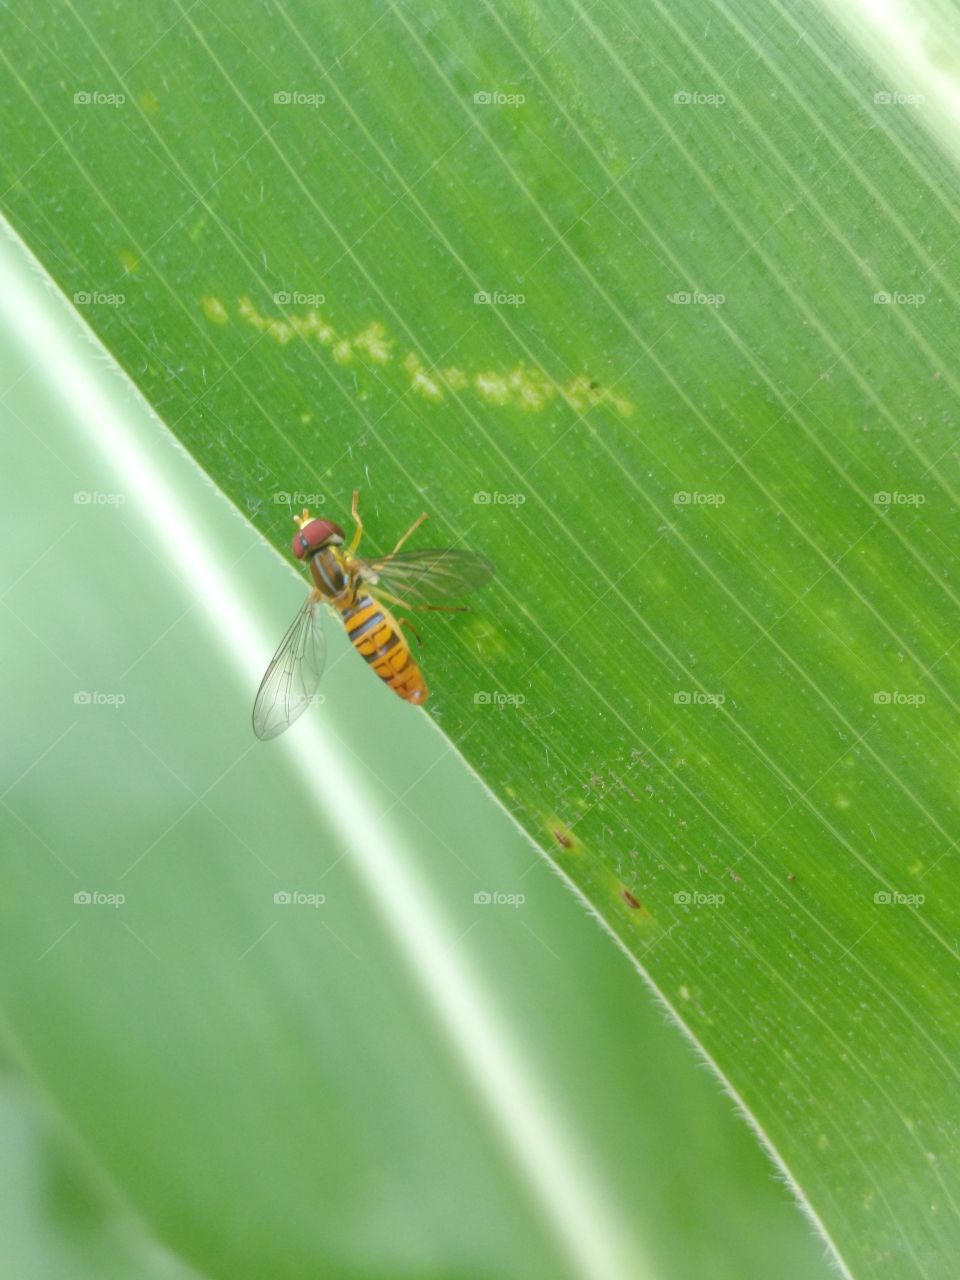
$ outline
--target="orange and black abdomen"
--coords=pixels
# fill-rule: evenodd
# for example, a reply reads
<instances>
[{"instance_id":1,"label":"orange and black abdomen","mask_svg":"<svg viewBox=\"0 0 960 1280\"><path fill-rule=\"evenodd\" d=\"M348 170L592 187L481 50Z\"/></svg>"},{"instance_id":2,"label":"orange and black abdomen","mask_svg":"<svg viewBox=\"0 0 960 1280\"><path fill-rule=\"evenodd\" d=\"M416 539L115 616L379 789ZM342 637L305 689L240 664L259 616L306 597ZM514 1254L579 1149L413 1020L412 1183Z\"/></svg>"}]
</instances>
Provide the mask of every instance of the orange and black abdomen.
<instances>
[{"instance_id":1,"label":"orange and black abdomen","mask_svg":"<svg viewBox=\"0 0 960 1280\"><path fill-rule=\"evenodd\" d=\"M340 612L352 644L377 674L399 696L415 704L422 704L427 699L428 692L420 670L413 660L408 646L394 617L384 606L365 594L359 594L349 606Z\"/></svg>"}]
</instances>

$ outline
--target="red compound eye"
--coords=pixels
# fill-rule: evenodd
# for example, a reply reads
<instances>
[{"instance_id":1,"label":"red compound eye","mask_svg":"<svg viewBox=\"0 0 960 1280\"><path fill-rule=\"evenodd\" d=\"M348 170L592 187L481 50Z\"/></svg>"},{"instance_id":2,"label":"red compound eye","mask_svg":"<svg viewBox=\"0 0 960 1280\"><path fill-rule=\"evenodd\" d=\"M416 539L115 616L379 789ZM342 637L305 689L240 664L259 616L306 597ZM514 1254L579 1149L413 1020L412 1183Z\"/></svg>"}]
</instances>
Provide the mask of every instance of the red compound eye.
<instances>
[{"instance_id":1,"label":"red compound eye","mask_svg":"<svg viewBox=\"0 0 960 1280\"><path fill-rule=\"evenodd\" d=\"M334 522L324 519L314 519L303 525L293 537L291 544L294 555L301 559L327 545L341 545L344 540L343 532Z\"/></svg>"}]
</instances>

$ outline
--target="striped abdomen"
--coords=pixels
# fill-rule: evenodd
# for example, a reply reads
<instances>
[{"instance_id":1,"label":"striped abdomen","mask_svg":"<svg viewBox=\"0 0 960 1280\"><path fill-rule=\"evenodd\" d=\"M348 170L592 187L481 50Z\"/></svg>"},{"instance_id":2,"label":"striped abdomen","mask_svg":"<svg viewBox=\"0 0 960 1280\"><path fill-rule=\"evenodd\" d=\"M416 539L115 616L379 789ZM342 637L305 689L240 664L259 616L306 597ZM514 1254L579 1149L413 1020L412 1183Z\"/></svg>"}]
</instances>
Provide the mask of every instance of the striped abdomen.
<instances>
[{"instance_id":1,"label":"striped abdomen","mask_svg":"<svg viewBox=\"0 0 960 1280\"><path fill-rule=\"evenodd\" d=\"M366 594L360 593L341 613L351 642L377 674L400 697L417 704L425 702L428 692L421 673L412 657L399 625L386 607Z\"/></svg>"}]
</instances>

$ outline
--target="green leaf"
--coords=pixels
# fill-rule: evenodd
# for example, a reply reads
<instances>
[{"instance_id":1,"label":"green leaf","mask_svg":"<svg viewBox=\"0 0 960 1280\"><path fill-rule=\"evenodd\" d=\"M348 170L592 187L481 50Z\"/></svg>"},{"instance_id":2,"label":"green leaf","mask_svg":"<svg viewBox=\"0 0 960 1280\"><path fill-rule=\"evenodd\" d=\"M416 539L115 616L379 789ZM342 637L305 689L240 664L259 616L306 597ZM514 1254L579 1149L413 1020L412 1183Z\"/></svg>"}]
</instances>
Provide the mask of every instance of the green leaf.
<instances>
[{"instance_id":1,"label":"green leaf","mask_svg":"<svg viewBox=\"0 0 960 1280\"><path fill-rule=\"evenodd\" d=\"M251 739L248 708L280 617L302 599L302 582L233 510L92 344L76 313L49 292L20 244L0 243L0 444L9 500L2 508L8 765L0 810L0 993L4 1038L48 1105L43 1109L0 1076L3 1182L17 1190L0 1203L3 1279L130 1275L156 1280L202 1276L608 1276L738 1280L745 1275L823 1276L816 1246L747 1131L652 1003L638 998L635 973L433 727L383 690L334 630L325 700L279 745Z\"/></svg>"},{"instance_id":2,"label":"green leaf","mask_svg":"<svg viewBox=\"0 0 960 1280\"><path fill-rule=\"evenodd\" d=\"M346 522L353 487L362 488L367 545L385 551L425 505L433 544L466 542L497 560L499 576L469 617L430 618L424 660L436 723L607 924L742 1100L853 1275L951 1276L958 1232L955 834L957 681L954 494L955 160L933 140L949 133L956 30L923 33L935 10L903 6L887 30L846 18L847 34L817 5L659 4L640 15L628 4L338 5L335 10L214 2L123 17L102 3L41 14L14 7L3 93L19 122L6 153L6 214L196 459L277 548L288 548L290 512L278 496L320 492L327 513Z\"/></svg>"},{"instance_id":3,"label":"green leaf","mask_svg":"<svg viewBox=\"0 0 960 1280\"><path fill-rule=\"evenodd\" d=\"M197 1276L145 1235L141 1225L126 1209L121 1199L108 1194L97 1174L43 1112L36 1099L19 1080L5 1072L0 1079L0 1129L3 1133L2 1164L6 1194L0 1207L0 1224L5 1242L1 1274L23 1280L124 1280L132 1275L151 1280L199 1280Z\"/></svg>"}]
</instances>

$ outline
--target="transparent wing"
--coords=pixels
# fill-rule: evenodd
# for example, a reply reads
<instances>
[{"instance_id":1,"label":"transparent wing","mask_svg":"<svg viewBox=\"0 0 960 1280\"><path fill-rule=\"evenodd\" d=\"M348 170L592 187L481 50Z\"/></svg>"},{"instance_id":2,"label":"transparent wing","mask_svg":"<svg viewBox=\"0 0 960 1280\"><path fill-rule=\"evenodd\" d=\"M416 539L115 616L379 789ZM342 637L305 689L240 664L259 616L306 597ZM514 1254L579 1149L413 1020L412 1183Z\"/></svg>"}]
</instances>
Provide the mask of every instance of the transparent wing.
<instances>
[{"instance_id":1,"label":"transparent wing","mask_svg":"<svg viewBox=\"0 0 960 1280\"><path fill-rule=\"evenodd\" d=\"M377 560L362 561L361 576L370 582L382 584L385 588L406 600L414 602L432 603L462 596L480 588L494 576L495 566L482 555L460 548L426 549L403 552Z\"/></svg>"},{"instance_id":2,"label":"transparent wing","mask_svg":"<svg viewBox=\"0 0 960 1280\"><path fill-rule=\"evenodd\" d=\"M284 732L299 717L309 704L319 685L326 659L326 646L320 602L309 597L299 612L281 642L263 677L254 705L252 719L254 733L261 739L271 739Z\"/></svg>"}]
</instances>

